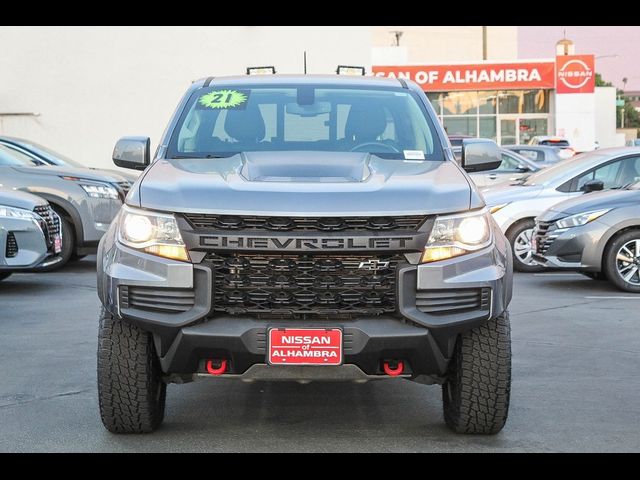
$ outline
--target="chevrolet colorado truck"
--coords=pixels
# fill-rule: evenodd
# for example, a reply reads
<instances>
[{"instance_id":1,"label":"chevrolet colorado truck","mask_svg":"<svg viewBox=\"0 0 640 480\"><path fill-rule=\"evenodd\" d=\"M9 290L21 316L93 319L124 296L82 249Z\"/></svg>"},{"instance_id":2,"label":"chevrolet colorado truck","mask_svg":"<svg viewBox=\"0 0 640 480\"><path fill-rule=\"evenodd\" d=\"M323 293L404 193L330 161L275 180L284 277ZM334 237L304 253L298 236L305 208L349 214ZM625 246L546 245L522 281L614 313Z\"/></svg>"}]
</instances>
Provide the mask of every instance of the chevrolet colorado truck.
<instances>
[{"instance_id":1,"label":"chevrolet colorado truck","mask_svg":"<svg viewBox=\"0 0 640 480\"><path fill-rule=\"evenodd\" d=\"M116 165L143 171L98 247L98 291L103 307L99 322L98 387L101 418L108 431L119 433L152 432L163 422L167 384L226 378L248 381L333 381L408 380L441 387L445 423L458 433L499 433L507 418L512 373L508 307L512 294L512 264L510 247L466 172L495 169L501 162L498 146L489 140L463 139L461 162L456 161L449 142L425 94L412 81L337 75L247 75L195 81L181 100L152 159L148 137L126 137L118 141L112 155Z\"/></svg>"}]
</instances>

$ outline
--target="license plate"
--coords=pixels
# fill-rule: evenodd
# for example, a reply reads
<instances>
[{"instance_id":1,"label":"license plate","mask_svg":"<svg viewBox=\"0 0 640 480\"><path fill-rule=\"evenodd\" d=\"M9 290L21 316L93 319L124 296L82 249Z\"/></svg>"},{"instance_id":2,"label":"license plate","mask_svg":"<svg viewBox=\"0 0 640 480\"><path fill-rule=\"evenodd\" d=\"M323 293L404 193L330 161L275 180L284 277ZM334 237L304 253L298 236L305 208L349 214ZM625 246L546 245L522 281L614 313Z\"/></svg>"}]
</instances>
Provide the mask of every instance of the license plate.
<instances>
[{"instance_id":1,"label":"license plate","mask_svg":"<svg viewBox=\"0 0 640 480\"><path fill-rule=\"evenodd\" d=\"M62 248L62 241L60 236L58 235L57 234L54 238L54 250L56 254L61 252Z\"/></svg>"},{"instance_id":2,"label":"license plate","mask_svg":"<svg viewBox=\"0 0 640 480\"><path fill-rule=\"evenodd\" d=\"M274 365L340 365L342 361L342 329L303 329L275 328L269 330L268 363Z\"/></svg>"}]
</instances>

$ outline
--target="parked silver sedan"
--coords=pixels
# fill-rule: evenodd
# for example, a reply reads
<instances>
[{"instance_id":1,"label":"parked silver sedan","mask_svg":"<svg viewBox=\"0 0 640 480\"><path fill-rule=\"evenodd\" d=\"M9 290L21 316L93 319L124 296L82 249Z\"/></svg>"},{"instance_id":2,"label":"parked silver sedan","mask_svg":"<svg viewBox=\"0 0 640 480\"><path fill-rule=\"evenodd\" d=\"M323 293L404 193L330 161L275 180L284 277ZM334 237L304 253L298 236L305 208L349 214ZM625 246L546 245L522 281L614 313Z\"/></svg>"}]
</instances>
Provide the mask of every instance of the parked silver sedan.
<instances>
[{"instance_id":1,"label":"parked silver sedan","mask_svg":"<svg viewBox=\"0 0 640 480\"><path fill-rule=\"evenodd\" d=\"M30 194L0 187L0 281L6 278L14 272L21 271L45 270L49 269L62 261L61 252L61 242L60 219L47 202L41 198Z\"/></svg>"},{"instance_id":2,"label":"parked silver sedan","mask_svg":"<svg viewBox=\"0 0 640 480\"><path fill-rule=\"evenodd\" d=\"M538 172L541 168L538 164L513 152L503 149L501 154L502 162L498 169L482 172L469 173L477 187L489 187L515 181L526 175Z\"/></svg>"},{"instance_id":3,"label":"parked silver sedan","mask_svg":"<svg viewBox=\"0 0 640 480\"><path fill-rule=\"evenodd\" d=\"M483 190L486 203L490 207L494 217L511 243L514 253L514 268L524 272L539 271L543 268L533 260L532 240L535 224L534 220L545 210L562 201L596 191L621 188L640 179L640 147L621 147L600 150L579 155L568 161L562 162L525 177L513 184L488 188Z\"/></svg>"}]
</instances>

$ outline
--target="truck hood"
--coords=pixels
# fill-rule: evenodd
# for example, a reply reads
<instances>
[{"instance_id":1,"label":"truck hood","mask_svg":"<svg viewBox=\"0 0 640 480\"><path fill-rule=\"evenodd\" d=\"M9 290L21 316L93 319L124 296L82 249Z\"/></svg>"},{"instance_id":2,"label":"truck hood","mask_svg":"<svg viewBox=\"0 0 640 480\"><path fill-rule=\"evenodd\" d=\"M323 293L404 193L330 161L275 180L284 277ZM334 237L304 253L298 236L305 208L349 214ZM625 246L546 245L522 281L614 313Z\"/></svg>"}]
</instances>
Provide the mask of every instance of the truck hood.
<instances>
[{"instance_id":1,"label":"truck hood","mask_svg":"<svg viewBox=\"0 0 640 480\"><path fill-rule=\"evenodd\" d=\"M37 206L48 204L45 200L35 195L6 188L0 188L0 205L31 210L32 210Z\"/></svg>"},{"instance_id":2,"label":"truck hood","mask_svg":"<svg viewBox=\"0 0 640 480\"><path fill-rule=\"evenodd\" d=\"M64 176L77 177L83 179L109 183L124 182L131 182L131 178L125 176L115 171L111 171L98 169L82 168L63 166L44 166L13 166L12 168L17 171L30 174L36 174L54 176Z\"/></svg>"},{"instance_id":3,"label":"truck hood","mask_svg":"<svg viewBox=\"0 0 640 480\"><path fill-rule=\"evenodd\" d=\"M450 213L483 206L482 200L455 162L443 161L420 161L388 160L366 153L322 152L252 152L239 154L226 158L202 159L159 159L149 168L128 197L128 202L146 208L176 212L273 215L287 216L304 215L409 215L429 213Z\"/></svg>"}]
</instances>

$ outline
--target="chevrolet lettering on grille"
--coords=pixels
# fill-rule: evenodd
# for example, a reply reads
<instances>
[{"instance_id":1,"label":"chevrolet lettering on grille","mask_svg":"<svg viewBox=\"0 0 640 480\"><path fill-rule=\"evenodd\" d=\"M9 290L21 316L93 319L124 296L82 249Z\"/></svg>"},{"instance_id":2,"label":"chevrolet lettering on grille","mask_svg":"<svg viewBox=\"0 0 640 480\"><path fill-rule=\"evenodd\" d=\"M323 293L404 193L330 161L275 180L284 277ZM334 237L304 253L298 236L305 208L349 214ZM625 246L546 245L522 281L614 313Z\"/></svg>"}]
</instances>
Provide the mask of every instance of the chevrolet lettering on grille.
<instances>
[{"instance_id":1,"label":"chevrolet lettering on grille","mask_svg":"<svg viewBox=\"0 0 640 480\"><path fill-rule=\"evenodd\" d=\"M309 251L320 250L397 250L411 248L416 239L410 236L384 237L338 237L316 238L290 237L274 237L232 236L217 235L213 236L200 236L200 246L223 250L227 249L232 250L240 249L251 250Z\"/></svg>"}]
</instances>

